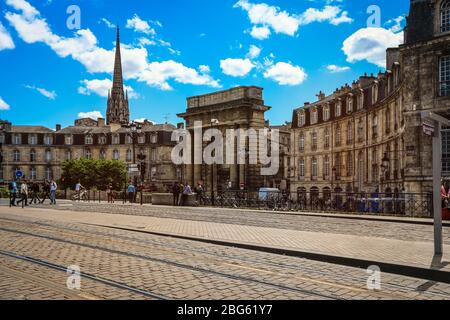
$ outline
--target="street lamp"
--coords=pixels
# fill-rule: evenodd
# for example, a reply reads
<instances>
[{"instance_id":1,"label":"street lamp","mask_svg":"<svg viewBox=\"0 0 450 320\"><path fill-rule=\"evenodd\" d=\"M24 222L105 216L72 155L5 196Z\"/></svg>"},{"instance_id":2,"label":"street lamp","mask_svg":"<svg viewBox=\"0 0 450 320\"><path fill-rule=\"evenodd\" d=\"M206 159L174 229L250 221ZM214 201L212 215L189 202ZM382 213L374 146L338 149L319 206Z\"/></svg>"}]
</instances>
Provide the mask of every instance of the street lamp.
<instances>
[{"instance_id":1,"label":"street lamp","mask_svg":"<svg viewBox=\"0 0 450 320\"><path fill-rule=\"evenodd\" d=\"M382 178L381 182L389 180L387 176L388 170L389 170L390 160L386 151L384 154L383 160L382 158L382 163L381 167L383 172L382 177ZM382 186L381 186L382 188L384 187ZM380 191L382 191L381 189Z\"/></svg>"},{"instance_id":2,"label":"street lamp","mask_svg":"<svg viewBox=\"0 0 450 320\"><path fill-rule=\"evenodd\" d=\"M133 158L133 165L136 166L136 142L137 136L141 134L142 132L142 124L134 121L132 122L131 122L127 125L123 125L123 127L130 130L130 132L128 135L132 138ZM137 177L135 174L134 179L134 184L136 187L137 183Z\"/></svg>"},{"instance_id":3,"label":"street lamp","mask_svg":"<svg viewBox=\"0 0 450 320\"><path fill-rule=\"evenodd\" d=\"M211 202L214 207L215 204L215 198L214 181L214 164L211 164ZM215 125L219 125L219 120L217 119L212 118L211 121L211 130L214 126Z\"/></svg>"}]
</instances>

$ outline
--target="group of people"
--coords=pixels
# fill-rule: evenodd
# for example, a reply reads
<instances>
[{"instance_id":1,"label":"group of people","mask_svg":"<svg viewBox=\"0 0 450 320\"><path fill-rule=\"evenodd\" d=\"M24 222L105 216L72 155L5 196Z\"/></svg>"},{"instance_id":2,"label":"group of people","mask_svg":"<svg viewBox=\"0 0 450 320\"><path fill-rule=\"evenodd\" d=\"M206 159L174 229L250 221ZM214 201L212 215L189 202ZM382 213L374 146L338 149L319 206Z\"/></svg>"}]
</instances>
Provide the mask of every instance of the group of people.
<instances>
[{"instance_id":1,"label":"group of people","mask_svg":"<svg viewBox=\"0 0 450 320\"><path fill-rule=\"evenodd\" d=\"M10 182L8 187L10 195L10 206L28 206L32 204L43 204L47 198L49 199L51 205L56 205L56 192L58 188L57 183L53 180L47 180L42 184L35 182L29 182L25 179L20 181L14 181Z\"/></svg>"},{"instance_id":2,"label":"group of people","mask_svg":"<svg viewBox=\"0 0 450 320\"><path fill-rule=\"evenodd\" d=\"M194 191L196 195L196 201L200 204L204 204L205 196L205 190L203 184L199 182L193 190L187 181L185 184L177 182L172 185L172 189L171 191L173 195L173 206L186 206L188 198Z\"/></svg>"}]
</instances>

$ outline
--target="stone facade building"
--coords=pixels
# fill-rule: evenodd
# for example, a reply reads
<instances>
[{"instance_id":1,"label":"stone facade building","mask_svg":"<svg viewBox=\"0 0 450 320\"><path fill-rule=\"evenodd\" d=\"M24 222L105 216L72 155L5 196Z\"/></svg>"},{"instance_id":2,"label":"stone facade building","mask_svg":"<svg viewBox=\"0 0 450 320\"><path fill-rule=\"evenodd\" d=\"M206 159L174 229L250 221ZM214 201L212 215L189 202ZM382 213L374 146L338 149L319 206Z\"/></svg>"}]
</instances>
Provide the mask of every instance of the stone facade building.
<instances>
[{"instance_id":1,"label":"stone facade building","mask_svg":"<svg viewBox=\"0 0 450 320\"><path fill-rule=\"evenodd\" d=\"M291 136L291 191L295 193L300 192L329 192L333 191L372 192L377 189L381 192L392 193L403 189L407 192L430 192L432 185L432 144L431 137L423 132L421 111L428 110L447 112L450 107L450 1L411 0L411 7L405 31L405 43L399 47L388 49L386 71L377 75L364 75L350 85L343 86L328 96L320 92L317 101L311 104L307 103L294 111ZM444 136L444 141L450 142L447 132ZM444 168L449 166L444 157ZM444 150L450 150L449 146L444 146Z\"/></svg>"},{"instance_id":2,"label":"stone facade building","mask_svg":"<svg viewBox=\"0 0 450 320\"><path fill-rule=\"evenodd\" d=\"M13 180L17 171L22 171L26 179L41 182L50 179L60 180L61 176L61 164L67 160L83 158L90 159L109 159L122 161L128 165L132 164L138 154L144 154L146 158L145 162L147 170L144 178L147 185L153 185L162 189L181 179L181 168L174 165L171 160L171 152L174 145L170 138L175 127L169 124L156 125L149 122L141 123L142 129L136 138L133 149L133 139L129 128L125 127L129 122L129 109L127 93L123 89L122 67L121 63L119 30L117 30L116 58L114 68L113 87L108 96L106 119L76 119L74 125L64 128L57 124L54 130L40 126L17 126L5 121L0 121L0 150L1 154L0 171L0 181L7 182Z\"/></svg>"}]
</instances>

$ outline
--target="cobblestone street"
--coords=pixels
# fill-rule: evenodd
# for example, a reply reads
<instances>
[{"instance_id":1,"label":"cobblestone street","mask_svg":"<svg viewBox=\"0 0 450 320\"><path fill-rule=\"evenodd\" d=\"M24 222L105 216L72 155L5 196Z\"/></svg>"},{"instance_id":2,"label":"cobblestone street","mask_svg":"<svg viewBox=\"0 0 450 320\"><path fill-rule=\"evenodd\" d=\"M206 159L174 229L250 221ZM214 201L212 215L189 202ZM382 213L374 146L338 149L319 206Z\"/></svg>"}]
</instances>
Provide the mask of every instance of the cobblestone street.
<instances>
[{"instance_id":1,"label":"cobblestone street","mask_svg":"<svg viewBox=\"0 0 450 320\"><path fill-rule=\"evenodd\" d=\"M74 299L78 300L117 299L148 299L152 300L179 299L340 299L450 299L450 284L381 272L381 290L369 290L367 286L368 274L366 269L262 252L178 238L162 233L158 235L140 232L136 226L143 221L161 228L167 223L175 226L179 223L200 223L191 225L214 238L216 232L226 233L237 228L257 238L258 226L265 226L267 230L266 239L271 240L271 233L279 232L289 237L290 232L307 229L312 233L328 232L331 236L335 231L340 236L356 236L371 231L370 236L386 241L394 234L393 241L412 239L416 242L428 232L433 226L372 221L317 217L290 216L246 211L169 208L72 203L62 203L52 209L43 207L23 209L0 208L0 299ZM67 270L68 266L79 266L81 273L81 290L70 290L66 285L68 277ZM432 233L424 240L425 244L431 239ZM113 212L113 215L94 212ZM214 230L211 220L217 223ZM124 230L135 227L136 231Z\"/></svg>"}]
</instances>

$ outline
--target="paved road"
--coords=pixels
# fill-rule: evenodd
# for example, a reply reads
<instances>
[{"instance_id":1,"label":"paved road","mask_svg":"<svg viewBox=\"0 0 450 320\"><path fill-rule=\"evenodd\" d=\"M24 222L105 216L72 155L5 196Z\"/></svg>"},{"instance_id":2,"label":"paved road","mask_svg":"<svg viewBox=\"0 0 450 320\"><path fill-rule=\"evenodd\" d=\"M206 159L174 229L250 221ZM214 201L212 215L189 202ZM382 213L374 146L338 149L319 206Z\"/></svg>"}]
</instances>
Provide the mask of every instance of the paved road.
<instances>
[{"instance_id":1,"label":"paved road","mask_svg":"<svg viewBox=\"0 0 450 320\"><path fill-rule=\"evenodd\" d=\"M227 299L231 300L238 299L450 299L450 285L383 273L381 291L371 291L367 289L367 275L366 270L301 259L165 237L93 226L77 223L65 223L34 217L24 217L2 212L0 216L0 299ZM72 265L80 266L82 274L80 291L68 290L66 286L67 277L66 268Z\"/></svg>"},{"instance_id":2,"label":"paved road","mask_svg":"<svg viewBox=\"0 0 450 320\"><path fill-rule=\"evenodd\" d=\"M217 208L211 209L182 207L159 207L134 205L82 203L71 203L67 206L57 208L76 211L100 212L105 213L135 215L198 221L202 221L251 226L266 227L283 229L304 231L362 236L375 237L411 241L433 241L433 227L429 225L408 224L378 221L356 220L333 217L321 217L294 215L243 210L233 210ZM450 244L450 227L443 227L444 244Z\"/></svg>"}]
</instances>

